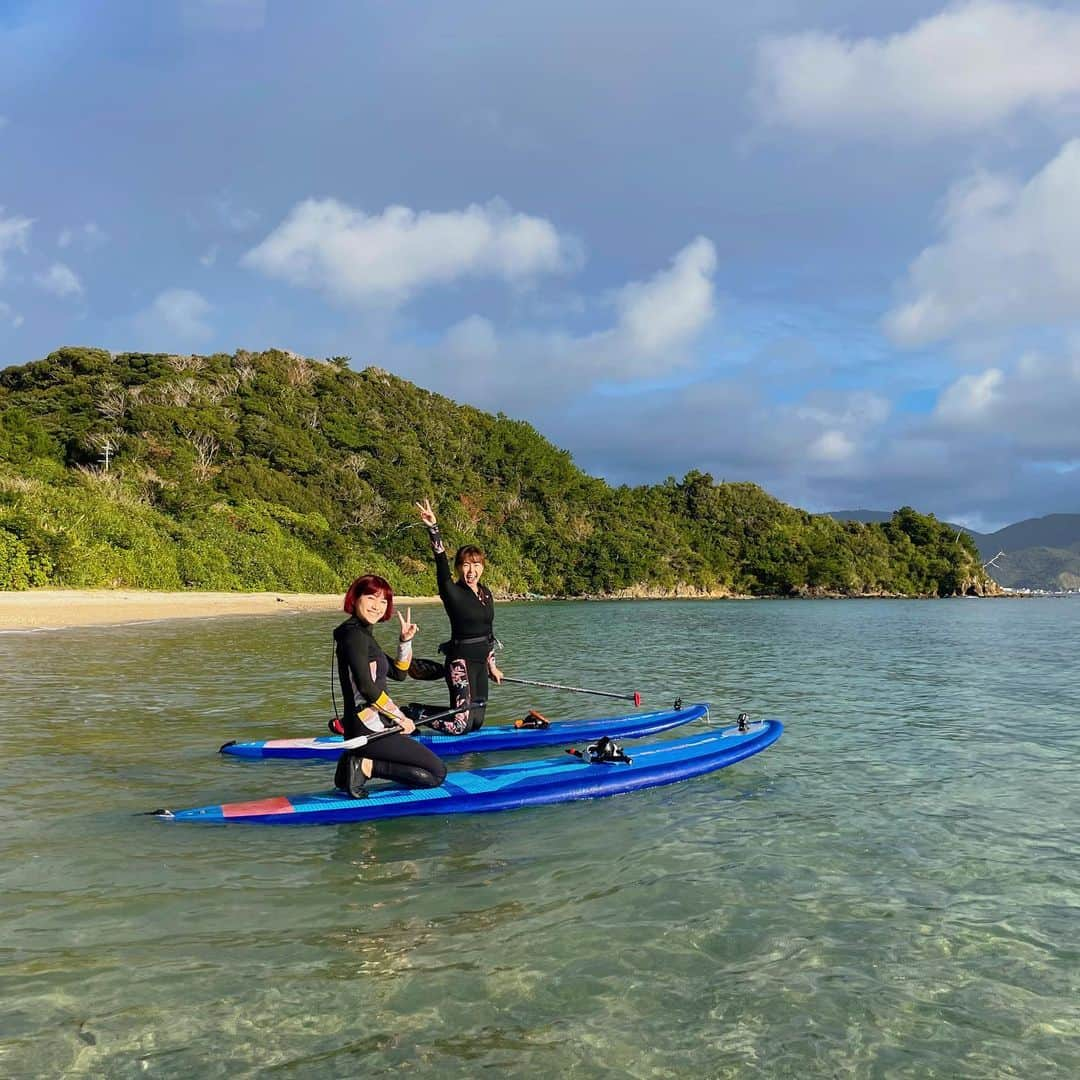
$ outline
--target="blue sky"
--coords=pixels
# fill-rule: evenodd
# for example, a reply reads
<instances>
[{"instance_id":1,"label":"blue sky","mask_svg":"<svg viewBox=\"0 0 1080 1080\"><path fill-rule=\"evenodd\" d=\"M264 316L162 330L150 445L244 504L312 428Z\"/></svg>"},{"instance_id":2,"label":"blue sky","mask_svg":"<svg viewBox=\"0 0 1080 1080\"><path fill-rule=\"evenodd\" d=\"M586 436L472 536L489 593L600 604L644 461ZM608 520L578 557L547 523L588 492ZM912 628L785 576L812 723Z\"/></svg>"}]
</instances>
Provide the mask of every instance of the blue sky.
<instances>
[{"instance_id":1,"label":"blue sky","mask_svg":"<svg viewBox=\"0 0 1080 1080\"><path fill-rule=\"evenodd\" d=\"M64 343L186 353L274 346L382 367L461 401L529 420L589 471L615 482L655 482L697 467L725 480L753 480L781 499L811 510L912 506L985 530L1033 515L1080 510L1080 13L1075 6L981 1L956 3L761 0L752 12L708 2L337 3L224 0L59 3L0 0L0 365L27 363Z\"/></svg>"}]
</instances>

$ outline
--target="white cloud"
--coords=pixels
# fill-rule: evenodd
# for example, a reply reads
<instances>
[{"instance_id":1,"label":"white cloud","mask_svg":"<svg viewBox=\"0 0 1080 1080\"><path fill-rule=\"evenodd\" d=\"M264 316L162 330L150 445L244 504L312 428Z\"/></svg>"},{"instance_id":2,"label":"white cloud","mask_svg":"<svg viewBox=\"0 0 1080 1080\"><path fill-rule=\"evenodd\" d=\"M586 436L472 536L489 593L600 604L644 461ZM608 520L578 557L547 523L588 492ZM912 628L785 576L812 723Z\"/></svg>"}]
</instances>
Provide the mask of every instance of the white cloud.
<instances>
[{"instance_id":1,"label":"white cloud","mask_svg":"<svg viewBox=\"0 0 1080 1080\"><path fill-rule=\"evenodd\" d=\"M1013 179L979 170L970 177L964 179L953 185L946 197L942 218L943 223L949 226L984 215L990 215L1007 209L1019 193L1019 186Z\"/></svg>"},{"instance_id":2,"label":"white cloud","mask_svg":"<svg viewBox=\"0 0 1080 1080\"><path fill-rule=\"evenodd\" d=\"M3 207L0 205L0 282L4 279L6 273L5 256L8 252L14 251L27 252L30 229L34 220L15 216L8 218L2 217Z\"/></svg>"},{"instance_id":3,"label":"white cloud","mask_svg":"<svg viewBox=\"0 0 1080 1080\"><path fill-rule=\"evenodd\" d=\"M1080 459L1080 426L1075 422L1080 410L1080 348L1062 357L1050 357L1028 352L1009 368L993 368L981 373L961 376L941 393L933 418L936 431L943 436L1011 445L1016 457L1042 463Z\"/></svg>"},{"instance_id":4,"label":"white cloud","mask_svg":"<svg viewBox=\"0 0 1080 1080\"><path fill-rule=\"evenodd\" d=\"M200 264L206 267L210 267L214 265L217 259L219 250L218 245L212 245L204 254L199 257Z\"/></svg>"},{"instance_id":5,"label":"white cloud","mask_svg":"<svg viewBox=\"0 0 1080 1080\"><path fill-rule=\"evenodd\" d=\"M1030 107L1059 107L1080 98L1080 13L1000 0L976 0L954 5L900 33L881 38L850 39L817 31L765 40L759 48L756 96L765 117L796 128L906 137L983 129Z\"/></svg>"},{"instance_id":6,"label":"white cloud","mask_svg":"<svg viewBox=\"0 0 1080 1080\"><path fill-rule=\"evenodd\" d=\"M858 456L865 446L876 438L891 414L891 403L879 394L864 390L845 391L814 391L800 402L771 406L775 411L774 422L795 434L793 466L798 460L798 455L805 452L811 470L815 466L831 469L838 467L858 466Z\"/></svg>"},{"instance_id":7,"label":"white cloud","mask_svg":"<svg viewBox=\"0 0 1080 1080\"><path fill-rule=\"evenodd\" d=\"M80 296L84 294L84 287L77 274L70 267L57 261L46 271L35 275L34 279L39 286L59 297Z\"/></svg>"},{"instance_id":8,"label":"white cloud","mask_svg":"<svg viewBox=\"0 0 1080 1080\"><path fill-rule=\"evenodd\" d=\"M938 418L954 425L976 424L992 412L1001 399L1004 377L1002 370L992 368L981 373L962 376L944 390L939 397L935 412Z\"/></svg>"},{"instance_id":9,"label":"white cloud","mask_svg":"<svg viewBox=\"0 0 1080 1080\"><path fill-rule=\"evenodd\" d=\"M136 316L135 323L138 331L152 343L154 348L168 348L174 338L186 342L196 342L205 340L212 336L213 330L206 319L213 309L209 302L197 292L186 289L175 288L165 290L156 297L150 307Z\"/></svg>"},{"instance_id":10,"label":"white cloud","mask_svg":"<svg viewBox=\"0 0 1080 1080\"><path fill-rule=\"evenodd\" d=\"M451 212L418 212L394 205L373 217L333 199L300 202L267 238L244 256L243 263L272 277L325 292L343 302L366 306L396 307L424 289L470 277L491 277L522 284L540 275L573 269L579 259L577 245L544 219L513 212L499 200Z\"/></svg>"},{"instance_id":11,"label":"white cloud","mask_svg":"<svg viewBox=\"0 0 1080 1080\"><path fill-rule=\"evenodd\" d=\"M808 453L811 458L822 463L837 463L846 461L853 457L857 448L853 440L841 431L830 430L823 433L808 446Z\"/></svg>"},{"instance_id":12,"label":"white cloud","mask_svg":"<svg viewBox=\"0 0 1080 1080\"><path fill-rule=\"evenodd\" d=\"M644 354L653 355L677 347L696 337L714 315L712 276L717 265L714 244L702 237L698 237L675 256L671 268L660 272L647 282L629 284L619 291L617 302L619 317L618 333L630 349Z\"/></svg>"},{"instance_id":13,"label":"white cloud","mask_svg":"<svg viewBox=\"0 0 1080 1080\"><path fill-rule=\"evenodd\" d=\"M945 235L941 243L924 250L910 267L907 292L911 298L886 315L885 328L898 344L918 346L973 328L981 331L1042 321L1074 321L1080 306L1080 140L1072 140L1025 186L982 175L956 189L948 198L942 224Z\"/></svg>"},{"instance_id":14,"label":"white cloud","mask_svg":"<svg viewBox=\"0 0 1080 1080\"><path fill-rule=\"evenodd\" d=\"M576 336L559 330L537 331L521 330L502 335L490 321L475 314L451 327L441 342L429 349L417 348L401 352L401 365L423 384L455 396L466 392L470 402L486 409L527 410L577 399L600 382L619 383L660 379L693 365L695 341L714 316L712 273L715 266L715 251L711 243L700 236L675 255L670 266L646 281L630 283L613 293L616 321L612 327L590 334Z\"/></svg>"}]
</instances>

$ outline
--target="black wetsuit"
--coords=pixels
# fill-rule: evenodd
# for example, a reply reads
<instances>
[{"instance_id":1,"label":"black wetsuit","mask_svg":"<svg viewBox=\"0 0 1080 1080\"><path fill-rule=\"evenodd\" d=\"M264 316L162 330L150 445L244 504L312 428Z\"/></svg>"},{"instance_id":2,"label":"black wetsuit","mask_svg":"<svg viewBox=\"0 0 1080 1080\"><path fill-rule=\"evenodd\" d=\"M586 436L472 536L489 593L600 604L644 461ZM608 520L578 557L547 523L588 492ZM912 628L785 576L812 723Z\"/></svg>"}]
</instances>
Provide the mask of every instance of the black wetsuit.
<instances>
[{"instance_id":1,"label":"black wetsuit","mask_svg":"<svg viewBox=\"0 0 1080 1080\"><path fill-rule=\"evenodd\" d=\"M445 677L452 707L462 706L471 700L486 700L488 693L488 667L495 639L493 632L494 606L492 593L485 585L478 583L478 591L474 593L468 585L453 579L443 543L436 525L428 528L435 560L439 594L451 624L451 639L439 646L447 660ZM433 726L444 733L457 735L477 730L483 725L485 709L480 707L437 722Z\"/></svg>"},{"instance_id":2,"label":"black wetsuit","mask_svg":"<svg viewBox=\"0 0 1080 1080\"><path fill-rule=\"evenodd\" d=\"M354 615L334 629L339 679L344 699L343 727L345 740L383 730L394 722L371 706L396 709L386 692L387 677L400 681L407 678L411 652L411 645L395 660L391 659L374 639L370 626ZM364 747L346 752L343 756L372 759L374 777L391 780L408 787L438 787L446 777L446 766L433 752L407 735L397 733L383 736Z\"/></svg>"}]
</instances>

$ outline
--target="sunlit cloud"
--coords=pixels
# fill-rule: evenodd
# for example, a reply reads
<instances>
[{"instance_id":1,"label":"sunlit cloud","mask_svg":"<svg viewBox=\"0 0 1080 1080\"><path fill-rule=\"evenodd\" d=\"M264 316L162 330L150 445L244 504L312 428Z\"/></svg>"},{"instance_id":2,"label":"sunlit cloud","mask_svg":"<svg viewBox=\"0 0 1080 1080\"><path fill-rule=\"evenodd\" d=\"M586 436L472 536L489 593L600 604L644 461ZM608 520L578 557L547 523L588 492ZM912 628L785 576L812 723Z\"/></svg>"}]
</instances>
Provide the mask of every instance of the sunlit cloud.
<instances>
[{"instance_id":1,"label":"sunlit cloud","mask_svg":"<svg viewBox=\"0 0 1080 1080\"><path fill-rule=\"evenodd\" d=\"M715 267L715 251L711 242L699 236L675 255L670 264L645 281L628 283L611 294L616 316L611 326L591 333L574 335L562 329L512 329L501 331L487 318L475 314L453 325L439 342L427 348L407 348L400 354L409 371L427 385L453 394L458 387L468 387L471 402L486 408L505 410L525 409L578 399L601 382L627 383L660 378L691 367L697 358L693 346L715 315L712 275Z\"/></svg>"},{"instance_id":2,"label":"sunlit cloud","mask_svg":"<svg viewBox=\"0 0 1080 1080\"><path fill-rule=\"evenodd\" d=\"M937 431L968 437L978 436L999 442L1008 441L1019 455L1036 461L1053 462L1080 458L1080 426L1075 422L1080 410L1080 349L1057 356L1048 356L1032 352L1025 354L1009 368L991 368L984 372L960 376L942 392L933 417Z\"/></svg>"},{"instance_id":3,"label":"sunlit cloud","mask_svg":"<svg viewBox=\"0 0 1080 1080\"><path fill-rule=\"evenodd\" d=\"M948 7L903 32L881 37L852 38L814 31L767 39L759 48L755 96L762 114L773 123L806 130L906 138L978 130L1001 122L1028 108L1056 108L1080 100L1080 12L998 0L976 0Z\"/></svg>"},{"instance_id":4,"label":"sunlit cloud","mask_svg":"<svg viewBox=\"0 0 1080 1080\"><path fill-rule=\"evenodd\" d=\"M905 288L908 298L886 316L885 327L893 341L906 346L922 345L960 333L1036 323L1073 322L1080 305L1080 140L1072 140L1038 173L1024 185L996 176L979 175L959 186L948 198L942 221L942 241L924 250L912 264Z\"/></svg>"},{"instance_id":5,"label":"sunlit cloud","mask_svg":"<svg viewBox=\"0 0 1080 1080\"><path fill-rule=\"evenodd\" d=\"M449 212L420 212L394 205L377 215L369 215L334 199L306 200L295 207L281 224L243 259L244 265L293 284L321 291L339 301L360 306L397 307L423 290L469 278L492 278L514 284L525 284L541 275L568 272L581 260L576 243L546 220L516 212L498 200Z\"/></svg>"},{"instance_id":6,"label":"sunlit cloud","mask_svg":"<svg viewBox=\"0 0 1080 1080\"><path fill-rule=\"evenodd\" d=\"M715 314L712 278L716 267L716 255L714 245L704 237L698 237L675 256L669 269L661 271L645 282L628 284L619 291L617 301L619 316L617 334L631 351L644 355L655 356L695 338Z\"/></svg>"},{"instance_id":7,"label":"sunlit cloud","mask_svg":"<svg viewBox=\"0 0 1080 1080\"><path fill-rule=\"evenodd\" d=\"M985 417L993 413L1002 393L1004 376L1000 369L992 368L980 373L962 376L942 392L935 411L936 416L946 422L957 426L982 423Z\"/></svg>"}]
</instances>

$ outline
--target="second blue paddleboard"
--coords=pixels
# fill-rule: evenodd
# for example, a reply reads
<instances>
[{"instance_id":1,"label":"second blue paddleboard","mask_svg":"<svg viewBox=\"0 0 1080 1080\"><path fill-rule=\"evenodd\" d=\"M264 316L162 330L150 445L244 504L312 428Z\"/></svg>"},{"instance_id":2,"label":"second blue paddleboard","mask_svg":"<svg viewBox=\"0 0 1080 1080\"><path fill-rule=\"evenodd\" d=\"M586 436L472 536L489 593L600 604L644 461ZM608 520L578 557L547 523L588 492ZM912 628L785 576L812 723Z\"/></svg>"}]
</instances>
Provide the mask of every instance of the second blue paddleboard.
<instances>
[{"instance_id":1,"label":"second blue paddleboard","mask_svg":"<svg viewBox=\"0 0 1080 1080\"><path fill-rule=\"evenodd\" d=\"M517 728L511 725L485 727L479 731L459 736L438 735L418 728L417 740L444 758L468 753L505 751L592 741L605 736L613 738L640 738L660 733L708 716L708 705L695 704L685 708L577 721L553 721L548 728ZM220 748L221 753L246 758L336 761L342 752L342 736L281 739L247 742L229 741Z\"/></svg>"}]
</instances>

